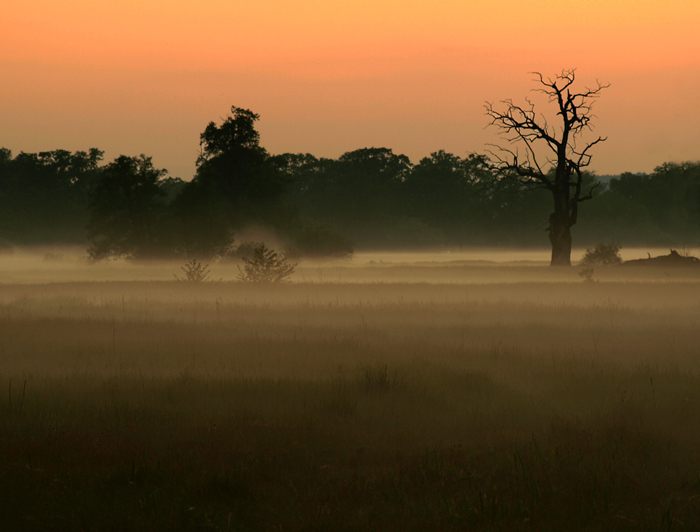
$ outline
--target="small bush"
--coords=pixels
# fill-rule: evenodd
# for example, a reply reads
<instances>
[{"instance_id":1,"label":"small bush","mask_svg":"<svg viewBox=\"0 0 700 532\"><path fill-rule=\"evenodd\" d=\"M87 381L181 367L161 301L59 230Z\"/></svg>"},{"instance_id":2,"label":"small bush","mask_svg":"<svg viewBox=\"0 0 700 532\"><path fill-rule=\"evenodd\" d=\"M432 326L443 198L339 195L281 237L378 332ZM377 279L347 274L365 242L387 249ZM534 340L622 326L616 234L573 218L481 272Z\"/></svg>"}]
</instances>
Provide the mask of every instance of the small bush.
<instances>
[{"instance_id":1,"label":"small bush","mask_svg":"<svg viewBox=\"0 0 700 532\"><path fill-rule=\"evenodd\" d=\"M622 263L622 259L619 252L620 252L621 246L616 243L601 243L592 248L587 248L586 253L578 265L591 267L594 266L610 266Z\"/></svg>"},{"instance_id":2,"label":"small bush","mask_svg":"<svg viewBox=\"0 0 700 532\"><path fill-rule=\"evenodd\" d=\"M208 280L210 274L209 271L209 265L204 265L200 263L194 258L192 261L184 265L181 269L185 274L185 278L180 278L175 275L175 276L178 281L196 282L204 282Z\"/></svg>"},{"instance_id":3,"label":"small bush","mask_svg":"<svg viewBox=\"0 0 700 532\"><path fill-rule=\"evenodd\" d=\"M585 267L580 271L579 271L578 275L587 282L594 282L593 278L594 268L590 267Z\"/></svg>"},{"instance_id":4,"label":"small bush","mask_svg":"<svg viewBox=\"0 0 700 532\"><path fill-rule=\"evenodd\" d=\"M244 264L243 270L238 266L239 274L238 278L241 282L272 283L286 282L293 273L297 264L288 262L285 256L280 256L273 250L267 248L263 243L253 249L252 258L242 257Z\"/></svg>"}]
</instances>

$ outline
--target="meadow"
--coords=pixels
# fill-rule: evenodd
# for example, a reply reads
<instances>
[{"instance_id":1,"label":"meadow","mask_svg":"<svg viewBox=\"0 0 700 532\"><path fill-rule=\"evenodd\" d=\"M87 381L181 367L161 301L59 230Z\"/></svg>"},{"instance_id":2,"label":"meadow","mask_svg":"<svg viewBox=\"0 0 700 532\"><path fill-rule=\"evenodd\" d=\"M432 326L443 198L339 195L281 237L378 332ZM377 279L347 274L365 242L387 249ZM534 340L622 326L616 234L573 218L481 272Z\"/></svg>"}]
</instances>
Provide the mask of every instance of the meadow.
<instances>
[{"instance_id":1,"label":"meadow","mask_svg":"<svg viewBox=\"0 0 700 532\"><path fill-rule=\"evenodd\" d=\"M583 282L576 269L549 269L545 253L495 254L359 254L351 261L301 263L291 283L276 286L235 283L236 265L212 264L212 283L177 282L178 264L87 263L71 253L0 255L0 513L0 530L444 531L455 530L517 531L700 530L700 274L695 270L596 269L593 282Z\"/></svg>"}]
</instances>

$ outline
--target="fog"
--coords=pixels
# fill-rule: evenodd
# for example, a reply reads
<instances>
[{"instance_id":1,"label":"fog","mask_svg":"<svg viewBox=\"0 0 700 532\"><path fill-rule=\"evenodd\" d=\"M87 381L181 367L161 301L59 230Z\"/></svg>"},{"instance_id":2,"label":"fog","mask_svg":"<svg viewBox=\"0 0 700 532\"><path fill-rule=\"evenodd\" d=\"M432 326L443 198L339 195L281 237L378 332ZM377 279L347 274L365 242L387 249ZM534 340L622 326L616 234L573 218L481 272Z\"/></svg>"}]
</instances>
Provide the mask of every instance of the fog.
<instances>
[{"instance_id":1,"label":"fog","mask_svg":"<svg viewBox=\"0 0 700 532\"><path fill-rule=\"evenodd\" d=\"M581 281L576 269L549 269L550 250L546 249L487 249L443 250L430 252L398 251L355 252L351 258L335 259L300 259L292 281L305 283L332 282L392 282L471 283L523 281ZM138 261L116 260L90 261L84 247L74 246L16 247L12 252L0 254L0 283L11 284L99 281L171 281L182 276L181 267L185 261ZM621 271L613 268L604 268L597 273L607 279L625 280L636 279L697 279L695 272L686 270L661 272L650 270ZM211 280L235 281L238 277L240 261L210 261ZM622 259L627 260L667 254L667 248L623 248L620 252ZM572 264L577 262L584 256L585 248L572 250Z\"/></svg>"},{"instance_id":2,"label":"fog","mask_svg":"<svg viewBox=\"0 0 700 532\"><path fill-rule=\"evenodd\" d=\"M236 262L212 262L210 282L184 282L179 262L88 261L80 248L33 248L0 255L0 388L7 392L0 404L2 519L12 529L75 529L87 525L100 530L409 530L651 530L700 527L697 473L700 469L700 356L697 338L700 325L700 273L695 268L595 267L591 281L582 279L579 268L550 268L548 250L470 250L356 253L350 260L300 261L289 283L273 284L241 283ZM624 259L663 254L669 250L626 249Z\"/></svg>"}]
</instances>

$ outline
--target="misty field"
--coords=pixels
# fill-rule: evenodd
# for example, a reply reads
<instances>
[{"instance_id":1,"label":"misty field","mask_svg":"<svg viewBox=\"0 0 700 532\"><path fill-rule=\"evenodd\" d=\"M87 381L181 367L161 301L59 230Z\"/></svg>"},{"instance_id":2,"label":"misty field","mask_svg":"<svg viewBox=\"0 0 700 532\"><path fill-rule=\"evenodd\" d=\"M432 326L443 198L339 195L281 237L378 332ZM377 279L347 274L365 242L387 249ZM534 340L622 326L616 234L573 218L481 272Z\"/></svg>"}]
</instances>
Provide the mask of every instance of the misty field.
<instances>
[{"instance_id":1,"label":"misty field","mask_svg":"<svg viewBox=\"0 0 700 532\"><path fill-rule=\"evenodd\" d=\"M612 268L595 271L596 282L583 282L576 268L552 270L533 257L508 262L407 258L389 262L379 257L364 256L352 263L301 264L291 283L274 287L233 282L235 267L215 265L211 284L172 281L178 265L137 266L89 265L65 260L0 257L0 404L0 530L220 530L224 531L427 530L700 530L700 277L699 272Z\"/></svg>"}]
</instances>

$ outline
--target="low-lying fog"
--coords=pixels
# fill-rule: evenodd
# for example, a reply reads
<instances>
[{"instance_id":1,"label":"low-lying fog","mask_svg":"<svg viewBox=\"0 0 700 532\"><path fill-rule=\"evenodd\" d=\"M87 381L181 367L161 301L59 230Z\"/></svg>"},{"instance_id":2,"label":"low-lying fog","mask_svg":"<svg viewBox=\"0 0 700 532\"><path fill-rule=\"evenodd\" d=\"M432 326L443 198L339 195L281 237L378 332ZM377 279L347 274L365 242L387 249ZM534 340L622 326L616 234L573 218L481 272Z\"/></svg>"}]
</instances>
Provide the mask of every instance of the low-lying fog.
<instances>
[{"instance_id":1,"label":"low-lying fog","mask_svg":"<svg viewBox=\"0 0 700 532\"><path fill-rule=\"evenodd\" d=\"M293 259L298 265L291 281L305 283L392 282L467 283L533 281L581 281L577 269L552 269L548 267L550 253L549 249L510 249L495 248L445 251L377 251L359 252L347 259ZM94 263L88 260L85 249L77 247L43 247L39 248L17 248L13 252L0 254L0 284L96 281L167 281L182 277L181 267L185 261L142 261L108 260ZM700 279L698 273L688 270L659 272L644 269L622 270L615 268L596 268L594 280L655 279ZM210 261L210 280L235 281L239 272L236 261ZM668 254L668 248L623 248L620 255L625 260ZM575 249L572 253L572 261L575 265L585 253L585 249Z\"/></svg>"}]
</instances>

